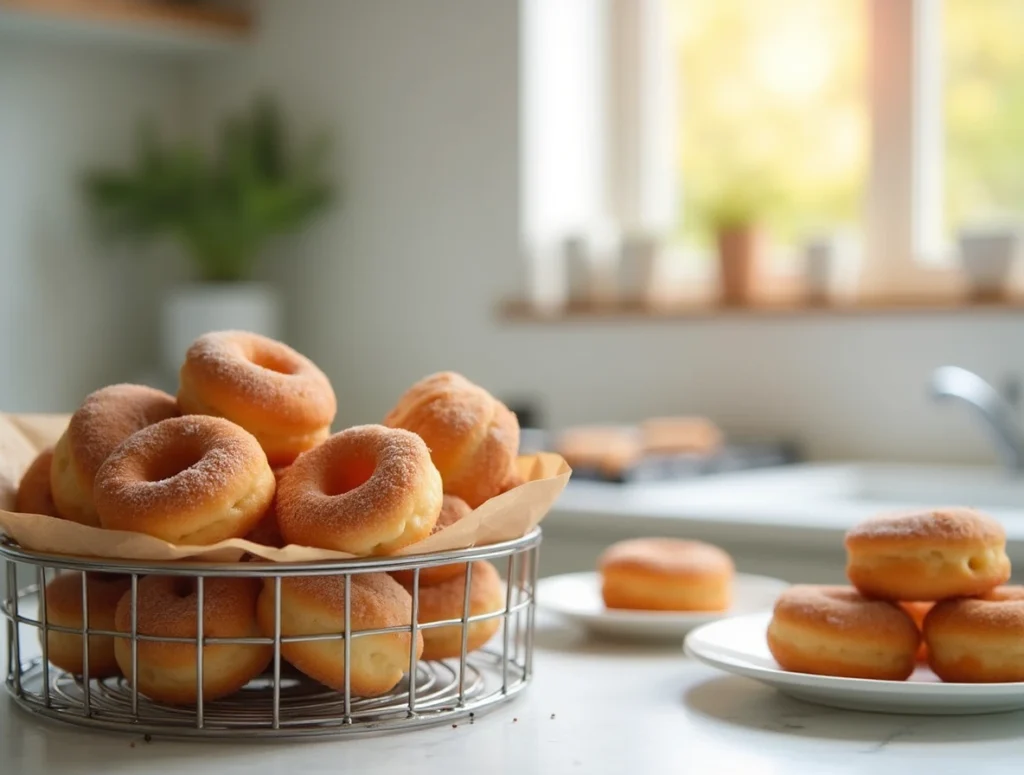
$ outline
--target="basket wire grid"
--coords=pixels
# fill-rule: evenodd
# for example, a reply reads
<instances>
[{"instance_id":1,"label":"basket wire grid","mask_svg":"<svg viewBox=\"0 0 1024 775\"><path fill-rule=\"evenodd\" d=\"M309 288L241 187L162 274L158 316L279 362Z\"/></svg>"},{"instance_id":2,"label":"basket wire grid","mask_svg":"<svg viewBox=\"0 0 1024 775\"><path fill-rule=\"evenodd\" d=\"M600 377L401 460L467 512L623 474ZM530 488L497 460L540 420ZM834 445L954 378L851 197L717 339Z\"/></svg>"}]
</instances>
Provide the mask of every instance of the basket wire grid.
<instances>
[{"instance_id":1,"label":"basket wire grid","mask_svg":"<svg viewBox=\"0 0 1024 775\"><path fill-rule=\"evenodd\" d=\"M536 587L541 533L536 529L520 539L487 546L420 556L295 564L258 562L222 563L147 563L83 559L28 552L0 535L0 556L5 562L6 593L1 609L6 621L6 689L19 706L39 716L81 726L178 738L256 738L289 739L322 736L356 736L437 724L480 713L516 696L532 678ZM138 648L143 641L195 645L196 700L193 706L169 705L150 700L127 678L94 678L89 675L90 636L127 639L131 646L132 675L138 675ZM455 626L462 632L459 657L427 662L411 647L407 675L387 694L371 697L355 696L351 686L351 648L359 638L408 631L413 644L424 630ZM272 581L274 598L274 635L258 637L213 637L204 635L205 580L216 577L246 577ZM335 634L282 635L282 579L299 576L341 576L344 580L344 628ZM195 580L196 637L162 637L138 632L137 605L140 578L149 575L186 577ZM361 573L411 571L412 623L397 627L351 630L351 580ZM272 645L273 657L267 670L232 696L203 701L204 647L219 645ZM452 563L465 563L461 617L418 623L421 569ZM88 587L92 572L130 576L131 622L128 633L90 627ZM342 641L344 658L344 690L336 692L293 669L282 656L282 643ZM66 627L48 621L44 588L59 573L81 574L82 626ZM473 561L493 561L504 578L504 603L500 608L480 614L471 614ZM80 636L83 673L75 676L49 663L48 636L52 631ZM468 650L469 624L500 618L499 629L482 648Z\"/></svg>"}]
</instances>

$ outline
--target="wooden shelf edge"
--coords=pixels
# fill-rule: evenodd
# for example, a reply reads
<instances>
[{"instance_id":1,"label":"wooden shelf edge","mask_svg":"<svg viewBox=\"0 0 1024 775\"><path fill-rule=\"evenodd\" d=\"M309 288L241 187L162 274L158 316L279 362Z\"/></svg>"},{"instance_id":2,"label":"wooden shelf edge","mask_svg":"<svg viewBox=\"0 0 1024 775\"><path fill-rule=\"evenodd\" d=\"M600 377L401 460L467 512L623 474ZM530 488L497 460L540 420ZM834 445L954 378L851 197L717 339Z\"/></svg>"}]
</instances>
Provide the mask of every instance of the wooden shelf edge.
<instances>
[{"instance_id":1,"label":"wooden shelf edge","mask_svg":"<svg viewBox=\"0 0 1024 775\"><path fill-rule=\"evenodd\" d=\"M986 313L1024 313L1024 297L977 300L958 298L883 298L850 301L829 301L817 302L806 300L768 301L739 306L724 305L716 302L684 303L673 305L628 302L601 304L574 302L557 309L539 309L524 301L515 299L503 302L499 308L499 320L517 323L630 322L740 318L745 317L792 317L810 315L858 316Z\"/></svg>"},{"instance_id":2,"label":"wooden shelf edge","mask_svg":"<svg viewBox=\"0 0 1024 775\"><path fill-rule=\"evenodd\" d=\"M0 15L11 16L28 23L32 22L84 26L109 32L121 30L170 35L185 35L241 42L251 34L254 25L252 15L243 11L207 6L191 6L136 0L0 0Z\"/></svg>"}]
</instances>

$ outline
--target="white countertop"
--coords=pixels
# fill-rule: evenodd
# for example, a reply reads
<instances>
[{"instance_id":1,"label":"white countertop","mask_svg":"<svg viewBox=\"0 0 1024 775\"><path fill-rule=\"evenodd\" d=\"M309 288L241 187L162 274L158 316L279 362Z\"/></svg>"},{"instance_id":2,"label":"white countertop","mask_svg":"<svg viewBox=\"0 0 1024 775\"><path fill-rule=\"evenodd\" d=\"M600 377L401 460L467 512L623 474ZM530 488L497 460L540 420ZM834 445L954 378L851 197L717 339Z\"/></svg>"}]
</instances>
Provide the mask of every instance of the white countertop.
<instances>
[{"instance_id":1,"label":"white countertop","mask_svg":"<svg viewBox=\"0 0 1024 775\"><path fill-rule=\"evenodd\" d=\"M541 618L535 660L536 680L521 697L473 722L366 739L300 743L144 742L141 737L119 736L42 723L15 707L5 695L0 701L0 773L12 775L153 775L191 770L229 775L260 775L285 772L322 773L366 772L451 775L461 769L473 773L630 774L687 772L750 775L869 772L873 775L906 775L911 764L926 763L929 773L1018 773L1024 752L1024 713L954 718L904 717L830 710L792 700L749 680L720 674L684 657L679 649L599 642Z\"/></svg>"}]
</instances>

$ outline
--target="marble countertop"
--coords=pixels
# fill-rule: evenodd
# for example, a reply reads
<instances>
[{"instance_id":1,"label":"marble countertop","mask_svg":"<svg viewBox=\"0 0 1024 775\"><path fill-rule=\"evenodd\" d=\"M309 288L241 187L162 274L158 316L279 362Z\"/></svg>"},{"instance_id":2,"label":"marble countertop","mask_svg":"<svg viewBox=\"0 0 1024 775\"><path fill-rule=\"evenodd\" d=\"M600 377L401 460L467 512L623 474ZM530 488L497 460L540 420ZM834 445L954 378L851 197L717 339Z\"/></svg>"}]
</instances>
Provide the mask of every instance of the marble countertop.
<instances>
[{"instance_id":1,"label":"marble countertop","mask_svg":"<svg viewBox=\"0 0 1024 775\"><path fill-rule=\"evenodd\" d=\"M909 717L832 710L789 699L751 680L721 674L684 657L680 649L596 641L551 619L539 618L535 683L515 701L473 721L397 735L340 741L291 743L145 742L140 736L120 736L46 724L19 710L6 696L0 699L0 773L32 775L158 774L188 771L259 775L290 771L310 773L364 772L427 775L467 772L568 775L572 773L726 773L760 775L779 773L860 773L905 775L913 764L925 764L928 772L1019 772L1024 749L1024 713L966 717Z\"/></svg>"}]
</instances>

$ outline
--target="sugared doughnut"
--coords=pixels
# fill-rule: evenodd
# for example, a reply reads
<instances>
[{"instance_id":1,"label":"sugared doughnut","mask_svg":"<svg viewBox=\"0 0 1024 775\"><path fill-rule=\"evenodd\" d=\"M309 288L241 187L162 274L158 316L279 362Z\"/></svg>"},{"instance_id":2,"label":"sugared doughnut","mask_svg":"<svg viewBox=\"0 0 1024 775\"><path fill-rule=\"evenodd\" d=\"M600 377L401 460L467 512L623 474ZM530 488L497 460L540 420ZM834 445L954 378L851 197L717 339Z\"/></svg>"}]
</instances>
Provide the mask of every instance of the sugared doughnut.
<instances>
[{"instance_id":1,"label":"sugared doughnut","mask_svg":"<svg viewBox=\"0 0 1024 775\"><path fill-rule=\"evenodd\" d=\"M63 518L91 526L100 526L93 499L94 482L97 472L110 453L132 434L148 426L179 414L177 403L173 397L159 390L139 385L117 384L100 389L90 394L73 414L65 431L56 444L51 469L52 494L59 513Z\"/></svg>"},{"instance_id":2,"label":"sugared doughnut","mask_svg":"<svg viewBox=\"0 0 1024 775\"><path fill-rule=\"evenodd\" d=\"M431 534L435 533L459 521L472 511L464 501L456 496L444 495L440 513ZM420 568L420 585L438 584L459 575L465 573L465 563L449 563L451 564ZM409 570L400 570L392 572L393 577L405 586L412 587L414 572Z\"/></svg>"},{"instance_id":3,"label":"sugared doughnut","mask_svg":"<svg viewBox=\"0 0 1024 775\"><path fill-rule=\"evenodd\" d=\"M442 372L424 378L409 389L386 416L383 425L412 431L424 439L444 484L444 492L459 496L473 509L500 492L513 474L518 454L520 431L516 416L502 403L485 390L462 376L451 372Z\"/></svg>"},{"instance_id":4,"label":"sugared doughnut","mask_svg":"<svg viewBox=\"0 0 1024 775\"><path fill-rule=\"evenodd\" d=\"M668 454L696 454L709 455L720 451L724 440L722 432L712 421L702 417L663 417L648 419L641 423L640 428L644 453L653 455Z\"/></svg>"},{"instance_id":5,"label":"sugared doughnut","mask_svg":"<svg viewBox=\"0 0 1024 775\"><path fill-rule=\"evenodd\" d=\"M914 670L920 634L910 615L893 602L867 599L850 587L797 585L783 592L777 600L767 633L768 646L775 659L783 669L794 672L834 676L888 680L906 680Z\"/></svg>"},{"instance_id":6,"label":"sugared doughnut","mask_svg":"<svg viewBox=\"0 0 1024 775\"><path fill-rule=\"evenodd\" d=\"M176 544L205 545L229 538L243 536L259 522L269 508L275 493L275 477L260 446L252 435L227 420L206 416L185 416L162 421L133 434L110 455L97 474L95 486L95 500L102 528L145 533Z\"/></svg>"},{"instance_id":7,"label":"sugared doughnut","mask_svg":"<svg viewBox=\"0 0 1024 775\"><path fill-rule=\"evenodd\" d=\"M924 637L928 644L930 667L943 681L969 683L1024 682L1024 586L1006 586L996 588L975 599L957 598L937 602L924 620Z\"/></svg>"},{"instance_id":8,"label":"sugared doughnut","mask_svg":"<svg viewBox=\"0 0 1024 775\"><path fill-rule=\"evenodd\" d=\"M341 575L288 577L281 579L281 634L285 637L345 633L345 578ZM378 696L391 690L399 683L409 667L412 639L410 630L352 637L350 648L350 688L353 695L368 697ZM411 627L411 597L399 583L384 573L352 574L350 585L350 625L352 633L392 627ZM328 640L284 642L281 646L282 656L297 669L317 681L338 691L344 691L345 655L344 640ZM274 636L275 593L273 580L267 578L259 598L258 618L262 631L269 636ZM423 651L423 640L421 635L416 642L417 656Z\"/></svg>"},{"instance_id":9,"label":"sugared doughnut","mask_svg":"<svg viewBox=\"0 0 1024 775\"><path fill-rule=\"evenodd\" d=\"M554 447L570 467L599 472L603 477L615 479L620 478L640 461L643 455L643 448L639 434L632 428L595 426L581 426L568 429L560 433L555 440Z\"/></svg>"},{"instance_id":10,"label":"sugared doughnut","mask_svg":"<svg viewBox=\"0 0 1024 775\"><path fill-rule=\"evenodd\" d=\"M910 615L918 629L923 634L923 623L926 616L933 606L933 602L904 602L899 605ZM926 641L922 638L917 655L917 662L927 662L927 655L928 653Z\"/></svg>"},{"instance_id":11,"label":"sugared doughnut","mask_svg":"<svg viewBox=\"0 0 1024 775\"><path fill-rule=\"evenodd\" d=\"M147 576L138 582L137 633L148 636L196 638L198 631L198 584L195 578L180 576ZM197 652L195 644L137 640L138 691L154 700L171 704L191 704L197 701ZM262 638L256 620L256 604L260 589L259 579L208 577L203 580L203 638ZM203 646L203 700L212 700L232 694L262 672L272 659L272 646L264 644L217 644ZM131 641L127 638L116 638L114 648L117 662L128 681L133 681ZM117 606L115 624L118 632L131 633L131 595L125 593Z\"/></svg>"},{"instance_id":12,"label":"sugared doughnut","mask_svg":"<svg viewBox=\"0 0 1024 775\"><path fill-rule=\"evenodd\" d=\"M442 504L441 478L422 439L412 432L375 425L351 427L333 435L320 446L301 455L281 477L276 502L279 526L283 537L289 543L347 552L356 555L388 554L428 536L437 520Z\"/></svg>"},{"instance_id":13,"label":"sugared doughnut","mask_svg":"<svg viewBox=\"0 0 1024 775\"><path fill-rule=\"evenodd\" d=\"M465 577L464 573L436 585L419 587L418 620L420 625L449 620L461 620L464 612ZM505 604L505 595L497 569L487 561L475 561L472 566L469 616L481 616L502 611ZM423 660L437 660L460 657L463 628L461 623L421 629L424 645L422 656ZM501 616L469 622L467 640L467 653L485 645L500 627Z\"/></svg>"},{"instance_id":14,"label":"sugared doughnut","mask_svg":"<svg viewBox=\"0 0 1024 775\"><path fill-rule=\"evenodd\" d=\"M307 358L281 342L252 333L237 331L222 331L203 334L190 346L179 375L180 383L178 401L184 413L222 416L243 427L257 438L273 466L287 465L303 451L313 448L327 437L336 413L336 397L327 376Z\"/></svg>"},{"instance_id":15,"label":"sugared doughnut","mask_svg":"<svg viewBox=\"0 0 1024 775\"><path fill-rule=\"evenodd\" d=\"M664 538L637 538L619 542L607 548L598 559L598 569L601 577L603 601L609 609L622 609L677 611L723 611L731 605L734 564L730 556L720 548L702 542Z\"/></svg>"},{"instance_id":16,"label":"sugared doughnut","mask_svg":"<svg viewBox=\"0 0 1024 775\"><path fill-rule=\"evenodd\" d=\"M87 578L88 625L90 630L115 631L115 613L120 599L131 587L130 576L99 573L88 573ZM83 627L82 573L72 572L56 576L47 584L45 589L46 619L48 624L79 629ZM47 630L48 660L54 665L72 674L81 675L84 671L82 635ZM120 669L115 658L113 636L90 635L88 662L90 678L102 678L120 675Z\"/></svg>"},{"instance_id":17,"label":"sugared doughnut","mask_svg":"<svg viewBox=\"0 0 1024 775\"><path fill-rule=\"evenodd\" d=\"M1010 576L1010 562L1005 552L1005 531L997 521L972 509L962 508L946 508L934 510L881 516L865 521L848 532L845 541L847 553L847 575L851 583L866 596L897 601L934 601L949 597L979 595L1008 580Z\"/></svg>"},{"instance_id":18,"label":"sugared doughnut","mask_svg":"<svg viewBox=\"0 0 1024 775\"><path fill-rule=\"evenodd\" d=\"M39 453L24 474L20 482L16 496L14 510L19 513L38 514L53 517L60 517L59 513L53 499L50 478L53 455L53 448L48 448Z\"/></svg>"},{"instance_id":19,"label":"sugared doughnut","mask_svg":"<svg viewBox=\"0 0 1024 775\"><path fill-rule=\"evenodd\" d=\"M277 518L277 514L275 506L276 497L261 520L245 536L246 540L265 546L280 548L284 546L285 542L281 534ZM274 472L276 482L280 482L280 478L286 468L277 468Z\"/></svg>"}]
</instances>

